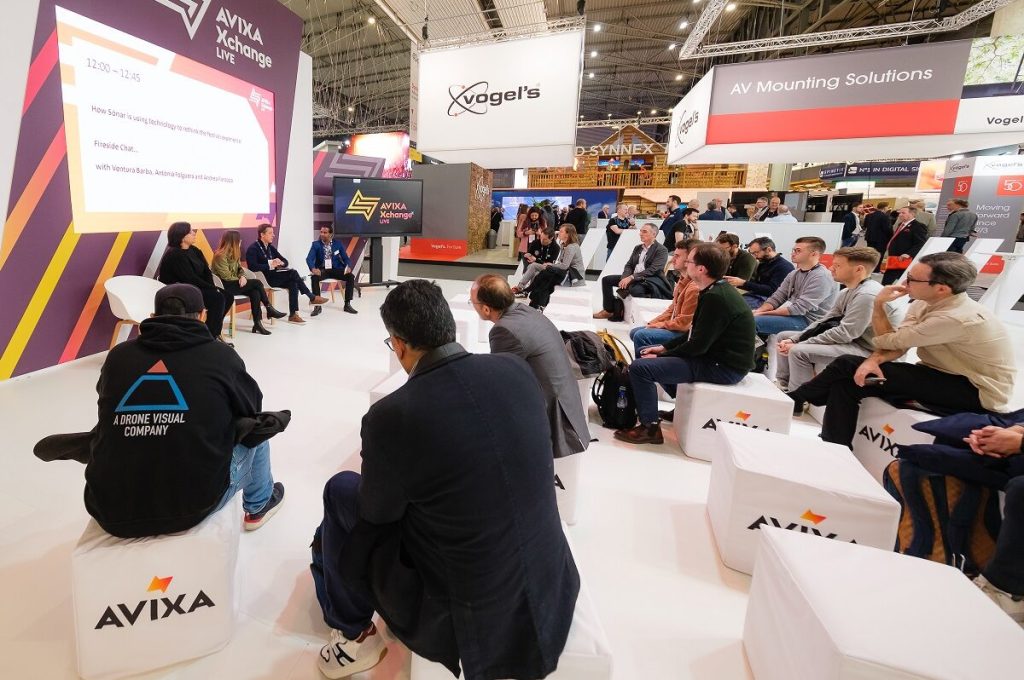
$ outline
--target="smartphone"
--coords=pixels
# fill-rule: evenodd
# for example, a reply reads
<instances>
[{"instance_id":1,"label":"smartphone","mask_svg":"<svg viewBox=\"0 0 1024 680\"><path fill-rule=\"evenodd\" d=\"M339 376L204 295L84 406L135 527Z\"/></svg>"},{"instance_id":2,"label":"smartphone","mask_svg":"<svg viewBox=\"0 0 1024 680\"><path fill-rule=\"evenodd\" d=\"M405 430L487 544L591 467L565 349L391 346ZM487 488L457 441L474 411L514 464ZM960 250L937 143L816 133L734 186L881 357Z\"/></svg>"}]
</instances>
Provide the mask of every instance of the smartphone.
<instances>
[{"instance_id":1,"label":"smartphone","mask_svg":"<svg viewBox=\"0 0 1024 680\"><path fill-rule=\"evenodd\" d=\"M873 375L865 377L864 382L866 386L871 385L877 385L882 384L886 382L886 378Z\"/></svg>"}]
</instances>

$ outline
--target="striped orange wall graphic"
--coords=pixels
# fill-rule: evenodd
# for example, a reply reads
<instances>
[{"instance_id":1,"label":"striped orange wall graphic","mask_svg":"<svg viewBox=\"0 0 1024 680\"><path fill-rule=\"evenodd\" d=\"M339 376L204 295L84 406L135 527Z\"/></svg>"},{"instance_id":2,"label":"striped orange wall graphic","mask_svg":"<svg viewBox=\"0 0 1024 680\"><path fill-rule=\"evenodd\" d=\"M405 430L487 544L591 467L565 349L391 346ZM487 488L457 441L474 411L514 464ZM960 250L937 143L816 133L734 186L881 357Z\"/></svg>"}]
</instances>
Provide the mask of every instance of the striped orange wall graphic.
<instances>
[{"instance_id":1,"label":"striped orange wall graphic","mask_svg":"<svg viewBox=\"0 0 1024 680\"><path fill-rule=\"evenodd\" d=\"M4 267L16 243L20 237L29 219L36 209L45 190L50 183L66 154L66 144L63 125L62 125L44 154L31 178L10 213L3 231L3 241L0 245L0 270Z\"/></svg>"}]
</instances>

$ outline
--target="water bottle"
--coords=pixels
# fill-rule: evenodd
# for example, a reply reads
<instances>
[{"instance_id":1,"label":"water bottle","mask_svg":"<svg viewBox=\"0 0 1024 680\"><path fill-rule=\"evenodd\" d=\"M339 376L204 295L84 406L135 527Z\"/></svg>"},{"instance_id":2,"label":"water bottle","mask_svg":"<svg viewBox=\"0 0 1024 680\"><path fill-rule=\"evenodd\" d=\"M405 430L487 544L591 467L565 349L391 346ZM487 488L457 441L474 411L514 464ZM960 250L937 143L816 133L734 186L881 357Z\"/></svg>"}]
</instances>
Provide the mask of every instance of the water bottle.
<instances>
[{"instance_id":1,"label":"water bottle","mask_svg":"<svg viewBox=\"0 0 1024 680\"><path fill-rule=\"evenodd\" d=\"M623 410L627 408L626 386L620 386L618 392L616 404L616 408L619 410Z\"/></svg>"}]
</instances>

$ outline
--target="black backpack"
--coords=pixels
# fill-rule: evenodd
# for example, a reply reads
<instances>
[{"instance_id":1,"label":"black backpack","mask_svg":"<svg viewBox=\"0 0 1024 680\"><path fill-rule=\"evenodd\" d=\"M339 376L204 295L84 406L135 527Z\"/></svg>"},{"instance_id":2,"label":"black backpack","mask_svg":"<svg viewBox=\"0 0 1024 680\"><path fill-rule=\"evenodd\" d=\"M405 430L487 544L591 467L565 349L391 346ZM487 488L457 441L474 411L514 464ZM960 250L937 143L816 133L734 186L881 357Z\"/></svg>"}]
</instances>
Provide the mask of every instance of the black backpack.
<instances>
[{"instance_id":1,"label":"black backpack","mask_svg":"<svg viewBox=\"0 0 1024 680\"><path fill-rule=\"evenodd\" d=\"M604 427L612 429L627 429L635 426L637 422L636 405L629 377L629 365L624 361L617 361L595 380L591 392L592 398L597 407ZM619 347L611 346L610 351L619 350L620 354L627 356L632 360L631 352L609 334L601 336L607 344L608 338Z\"/></svg>"}]
</instances>

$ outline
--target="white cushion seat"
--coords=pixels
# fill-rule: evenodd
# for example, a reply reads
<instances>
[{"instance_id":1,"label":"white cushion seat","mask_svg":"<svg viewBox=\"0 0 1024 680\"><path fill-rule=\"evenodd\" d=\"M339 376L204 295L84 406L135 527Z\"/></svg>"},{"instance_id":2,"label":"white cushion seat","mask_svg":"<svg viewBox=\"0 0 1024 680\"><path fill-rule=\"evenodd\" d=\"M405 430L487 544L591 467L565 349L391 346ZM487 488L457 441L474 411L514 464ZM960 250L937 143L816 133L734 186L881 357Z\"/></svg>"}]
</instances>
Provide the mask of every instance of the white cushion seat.
<instances>
[{"instance_id":1,"label":"white cushion seat","mask_svg":"<svg viewBox=\"0 0 1024 680\"><path fill-rule=\"evenodd\" d=\"M893 461L897 451L897 444L926 444L934 442L934 437L913 429L914 424L935 419L934 415L916 410L898 408L881 399L871 397L862 399L853 442L853 454L868 471L880 482L885 468Z\"/></svg>"},{"instance_id":2,"label":"white cushion seat","mask_svg":"<svg viewBox=\"0 0 1024 680\"><path fill-rule=\"evenodd\" d=\"M395 391L404 385L408 379L408 375L403 369L394 372L372 388L370 391L370 405L374 404L381 399Z\"/></svg>"}]
</instances>

